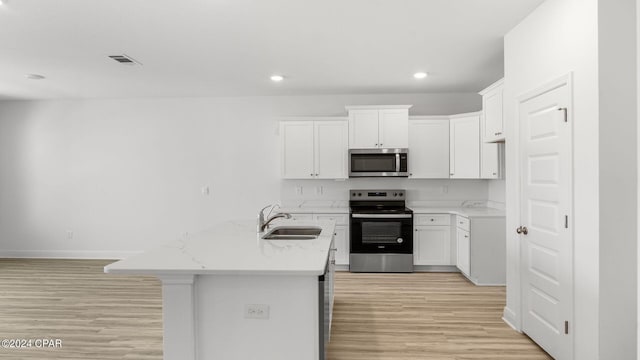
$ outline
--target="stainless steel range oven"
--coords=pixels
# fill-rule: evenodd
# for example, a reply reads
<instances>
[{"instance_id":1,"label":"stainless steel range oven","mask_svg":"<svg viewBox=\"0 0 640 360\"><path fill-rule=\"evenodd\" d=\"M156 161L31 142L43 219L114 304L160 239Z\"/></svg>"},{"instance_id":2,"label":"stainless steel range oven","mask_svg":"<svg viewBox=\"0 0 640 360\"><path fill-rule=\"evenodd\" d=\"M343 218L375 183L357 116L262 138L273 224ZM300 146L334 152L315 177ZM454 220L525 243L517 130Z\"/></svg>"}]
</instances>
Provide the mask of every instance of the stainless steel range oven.
<instances>
[{"instance_id":1,"label":"stainless steel range oven","mask_svg":"<svg viewBox=\"0 0 640 360\"><path fill-rule=\"evenodd\" d=\"M350 272L413 272L413 211L405 207L406 190L350 190Z\"/></svg>"}]
</instances>

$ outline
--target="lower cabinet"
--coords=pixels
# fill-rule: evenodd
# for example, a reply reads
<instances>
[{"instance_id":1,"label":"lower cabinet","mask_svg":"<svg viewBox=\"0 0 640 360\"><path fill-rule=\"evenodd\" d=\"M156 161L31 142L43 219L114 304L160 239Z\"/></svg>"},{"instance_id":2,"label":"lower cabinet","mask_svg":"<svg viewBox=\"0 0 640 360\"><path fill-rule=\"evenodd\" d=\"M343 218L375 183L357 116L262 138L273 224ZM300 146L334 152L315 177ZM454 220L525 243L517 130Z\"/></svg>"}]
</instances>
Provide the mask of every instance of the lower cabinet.
<instances>
[{"instance_id":1,"label":"lower cabinet","mask_svg":"<svg viewBox=\"0 0 640 360\"><path fill-rule=\"evenodd\" d=\"M452 262L451 255L451 248L452 248L450 223L451 214L414 214L414 265L456 265Z\"/></svg>"},{"instance_id":2,"label":"lower cabinet","mask_svg":"<svg viewBox=\"0 0 640 360\"><path fill-rule=\"evenodd\" d=\"M334 235L335 261L336 265L349 265L349 233L348 229L349 219L349 214L336 214L314 213L313 220L318 221L335 221L336 225Z\"/></svg>"},{"instance_id":3,"label":"lower cabinet","mask_svg":"<svg viewBox=\"0 0 640 360\"><path fill-rule=\"evenodd\" d=\"M450 226L418 226L414 226L414 265L451 265L451 258L450 254L451 246L451 241Z\"/></svg>"},{"instance_id":4,"label":"lower cabinet","mask_svg":"<svg viewBox=\"0 0 640 360\"><path fill-rule=\"evenodd\" d=\"M458 215L456 219L456 266L470 281L477 285L504 285L506 281L506 248L505 217L473 217L469 218Z\"/></svg>"},{"instance_id":5,"label":"lower cabinet","mask_svg":"<svg viewBox=\"0 0 640 360\"><path fill-rule=\"evenodd\" d=\"M458 227L456 229L456 246L457 250L456 257L456 265L460 271L468 277L470 273L470 235L469 231L464 230Z\"/></svg>"}]
</instances>

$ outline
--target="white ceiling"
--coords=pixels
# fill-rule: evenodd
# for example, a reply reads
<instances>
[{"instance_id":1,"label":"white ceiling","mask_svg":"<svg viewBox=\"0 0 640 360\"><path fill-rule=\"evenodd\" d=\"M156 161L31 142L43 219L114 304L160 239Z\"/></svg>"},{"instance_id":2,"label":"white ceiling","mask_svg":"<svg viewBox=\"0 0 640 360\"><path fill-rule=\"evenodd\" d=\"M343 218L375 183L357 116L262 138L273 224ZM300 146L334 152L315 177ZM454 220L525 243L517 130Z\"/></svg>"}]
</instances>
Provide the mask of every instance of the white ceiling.
<instances>
[{"instance_id":1,"label":"white ceiling","mask_svg":"<svg viewBox=\"0 0 640 360\"><path fill-rule=\"evenodd\" d=\"M0 7L0 99L136 97L244 96L251 95L385 93L476 92L503 75L503 35L544 0L161 0L6 0ZM106 56L126 54L141 62L142 66L121 65ZM268 77L276 72L287 77L282 83L272 83ZM422 81L414 80L412 73L425 70L430 76ZM27 80L25 74L45 74L46 80Z\"/></svg>"}]
</instances>

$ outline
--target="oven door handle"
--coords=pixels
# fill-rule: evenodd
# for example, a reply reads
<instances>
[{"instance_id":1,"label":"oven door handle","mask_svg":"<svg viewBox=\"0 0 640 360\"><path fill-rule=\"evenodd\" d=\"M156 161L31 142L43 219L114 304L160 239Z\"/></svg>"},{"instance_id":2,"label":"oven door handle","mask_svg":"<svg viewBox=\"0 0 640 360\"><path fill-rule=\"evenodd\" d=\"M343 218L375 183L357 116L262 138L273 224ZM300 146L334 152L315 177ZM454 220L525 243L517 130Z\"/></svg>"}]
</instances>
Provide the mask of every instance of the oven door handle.
<instances>
[{"instance_id":1,"label":"oven door handle","mask_svg":"<svg viewBox=\"0 0 640 360\"><path fill-rule=\"evenodd\" d=\"M404 218L412 218L413 214L351 214L352 219L353 218L380 218L384 219L387 218L391 219Z\"/></svg>"}]
</instances>

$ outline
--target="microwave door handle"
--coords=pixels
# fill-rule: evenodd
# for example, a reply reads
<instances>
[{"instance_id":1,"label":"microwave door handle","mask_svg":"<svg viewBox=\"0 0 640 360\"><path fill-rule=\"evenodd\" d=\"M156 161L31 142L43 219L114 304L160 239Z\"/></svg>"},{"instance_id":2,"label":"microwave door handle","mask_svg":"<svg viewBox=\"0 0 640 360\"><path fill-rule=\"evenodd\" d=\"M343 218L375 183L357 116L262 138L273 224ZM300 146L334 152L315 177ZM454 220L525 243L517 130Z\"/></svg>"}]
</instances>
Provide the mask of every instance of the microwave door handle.
<instances>
[{"instance_id":1,"label":"microwave door handle","mask_svg":"<svg viewBox=\"0 0 640 360\"><path fill-rule=\"evenodd\" d=\"M396 162L395 166L396 170L394 171L399 172L400 172L400 154L398 153L395 154Z\"/></svg>"},{"instance_id":2,"label":"microwave door handle","mask_svg":"<svg viewBox=\"0 0 640 360\"><path fill-rule=\"evenodd\" d=\"M407 218L412 218L412 214L352 214L351 217L354 218L379 218L388 219Z\"/></svg>"}]
</instances>

